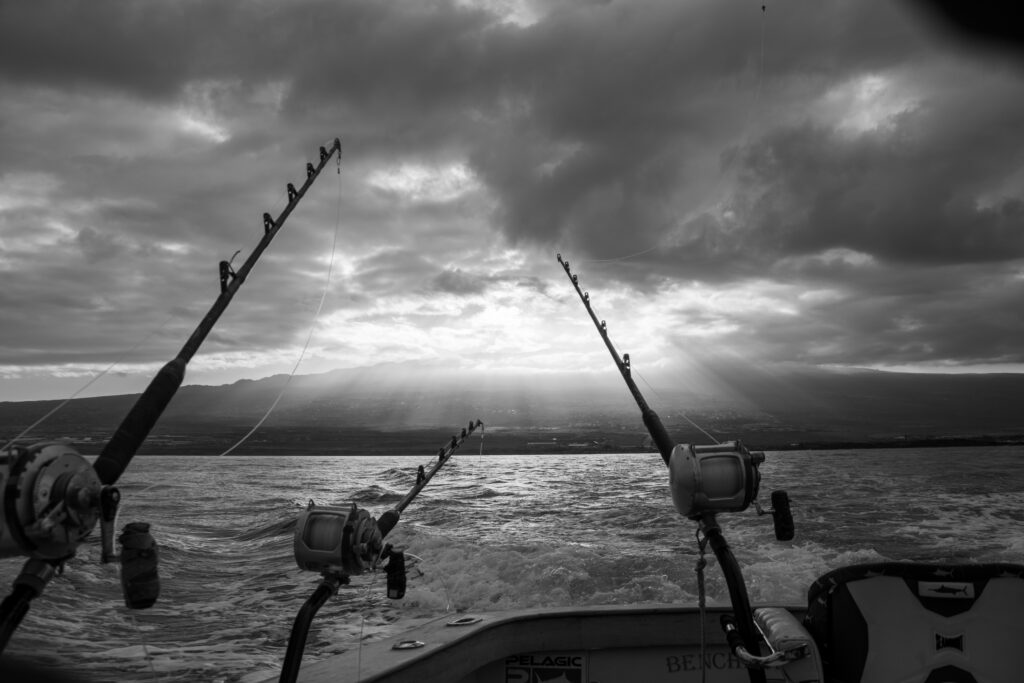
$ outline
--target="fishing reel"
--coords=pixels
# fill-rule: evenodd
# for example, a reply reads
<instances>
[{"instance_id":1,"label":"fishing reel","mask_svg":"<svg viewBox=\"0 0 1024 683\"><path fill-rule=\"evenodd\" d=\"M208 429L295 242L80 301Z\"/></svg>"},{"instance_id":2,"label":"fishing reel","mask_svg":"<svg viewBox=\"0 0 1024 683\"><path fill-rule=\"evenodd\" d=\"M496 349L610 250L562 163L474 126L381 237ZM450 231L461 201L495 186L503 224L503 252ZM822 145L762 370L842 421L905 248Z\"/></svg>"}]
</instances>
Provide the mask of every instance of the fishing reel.
<instances>
[{"instance_id":1,"label":"fishing reel","mask_svg":"<svg viewBox=\"0 0 1024 683\"><path fill-rule=\"evenodd\" d=\"M159 594L156 545L149 533L147 524L128 524L119 538L123 550L119 556L114 553L114 526L120 495L116 486L103 486L92 465L69 444L61 441L46 441L27 446L13 445L0 454L0 558L24 556L30 559L14 584L28 586L40 592L58 568L71 558L99 521L101 526L102 562L121 561L121 573L126 605L133 608L150 607Z\"/></svg>"},{"instance_id":2,"label":"fishing reel","mask_svg":"<svg viewBox=\"0 0 1024 683\"><path fill-rule=\"evenodd\" d=\"M389 598L398 599L404 597L406 581L404 553L389 544L384 544L381 523L374 519L369 512L353 504L346 508L340 507L318 506L311 500L305 510L299 515L294 536L294 553L297 564L301 569L339 578L342 583L347 583L349 576L361 574L376 567L379 561L386 559L387 591Z\"/></svg>"},{"instance_id":3,"label":"fishing reel","mask_svg":"<svg viewBox=\"0 0 1024 683\"><path fill-rule=\"evenodd\" d=\"M764 452L751 452L737 440L720 444L706 445L678 444L672 451L669 463L670 485L674 505L679 513L691 519L696 519L707 513L726 512L739 512L747 509L757 496L760 480L759 465L765 461Z\"/></svg>"},{"instance_id":4,"label":"fishing reel","mask_svg":"<svg viewBox=\"0 0 1024 683\"><path fill-rule=\"evenodd\" d=\"M5 466L0 468L0 482L3 512L0 527L0 557L27 556L34 559L60 562L74 555L77 546L93 529L100 516L101 483L92 466L70 445L62 442L41 442L27 447L13 446L1 456Z\"/></svg>"},{"instance_id":5,"label":"fishing reel","mask_svg":"<svg viewBox=\"0 0 1024 683\"><path fill-rule=\"evenodd\" d=\"M357 575L373 567L383 547L382 536L375 520L366 510L360 509L353 503L349 508L318 506L311 500L305 510L299 515L294 536L294 553L297 564L303 570L323 573L338 572L348 575Z\"/></svg>"},{"instance_id":6,"label":"fishing reel","mask_svg":"<svg viewBox=\"0 0 1024 683\"><path fill-rule=\"evenodd\" d=\"M707 445L680 444L673 448L669 462L670 485L674 506L679 513L691 519L700 519L709 514L720 512L743 512L753 503L759 514L773 514L776 536L779 540L791 540L793 536L793 521L790 513L788 497L785 491L775 491L772 495L772 510L765 510L756 503L760 481L759 465L765 461L764 452L750 452L740 441L729 441L721 444Z\"/></svg>"}]
</instances>

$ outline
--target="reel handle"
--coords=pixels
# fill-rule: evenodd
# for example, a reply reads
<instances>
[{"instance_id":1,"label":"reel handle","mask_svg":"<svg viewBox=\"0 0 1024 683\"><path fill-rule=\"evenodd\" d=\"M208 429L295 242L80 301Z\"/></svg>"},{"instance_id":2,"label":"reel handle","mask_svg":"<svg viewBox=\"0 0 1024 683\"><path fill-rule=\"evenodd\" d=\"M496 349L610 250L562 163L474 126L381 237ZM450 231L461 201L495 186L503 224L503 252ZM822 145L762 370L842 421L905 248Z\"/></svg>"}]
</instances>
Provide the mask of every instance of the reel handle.
<instances>
[{"instance_id":1,"label":"reel handle","mask_svg":"<svg viewBox=\"0 0 1024 683\"><path fill-rule=\"evenodd\" d=\"M783 490L778 490L771 493L772 512L775 535L777 540L782 541L789 541L793 539L795 534L795 526L790 507L789 497L787 492Z\"/></svg>"},{"instance_id":2,"label":"reel handle","mask_svg":"<svg viewBox=\"0 0 1024 683\"><path fill-rule=\"evenodd\" d=\"M132 609L145 609L155 604L160 592L159 578L157 569L158 561L158 551L156 542L150 533L148 523L134 522L125 526L118 540L123 545L120 556L121 582L126 606Z\"/></svg>"}]
</instances>

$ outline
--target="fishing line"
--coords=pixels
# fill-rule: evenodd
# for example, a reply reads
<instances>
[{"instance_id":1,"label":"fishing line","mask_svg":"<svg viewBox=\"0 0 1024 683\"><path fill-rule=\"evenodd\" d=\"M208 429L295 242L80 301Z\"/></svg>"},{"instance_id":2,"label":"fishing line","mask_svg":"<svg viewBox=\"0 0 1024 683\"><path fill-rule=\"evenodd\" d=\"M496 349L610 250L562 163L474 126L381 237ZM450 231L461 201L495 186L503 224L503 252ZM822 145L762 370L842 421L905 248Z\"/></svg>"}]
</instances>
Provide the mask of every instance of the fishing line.
<instances>
[{"instance_id":1,"label":"fishing line","mask_svg":"<svg viewBox=\"0 0 1024 683\"><path fill-rule=\"evenodd\" d=\"M366 620L366 615L365 611L361 611L361 620L358 644L357 645L357 674L356 681L358 683L362 680L361 671L361 658L364 628ZM363 601L364 605L369 605L369 591L370 585L368 582L364 587L364 592Z\"/></svg>"},{"instance_id":2,"label":"fishing line","mask_svg":"<svg viewBox=\"0 0 1024 683\"><path fill-rule=\"evenodd\" d=\"M678 411L681 416L691 425L716 444L721 444L718 440L694 421L683 411ZM649 388L654 394L667 403L666 399L660 396L654 388L643 376L636 368L631 368L632 373L636 374Z\"/></svg>"},{"instance_id":3,"label":"fishing line","mask_svg":"<svg viewBox=\"0 0 1024 683\"><path fill-rule=\"evenodd\" d=\"M167 317L160 325L129 349L125 351L105 369L93 377L84 385L59 404L20 433L1 448L0 452L5 451L18 441L23 438L35 428L61 410L72 400L87 389L94 383L107 374L126 357L136 350L166 326L169 321L173 318L173 314Z\"/></svg>"},{"instance_id":4,"label":"fishing line","mask_svg":"<svg viewBox=\"0 0 1024 683\"><path fill-rule=\"evenodd\" d=\"M132 499L130 498L122 498L115 512L114 524L115 528L124 513L124 511L129 507L127 501ZM138 500L142 494L163 483L159 481L149 485L137 492L133 492L133 497Z\"/></svg>"},{"instance_id":5,"label":"fishing line","mask_svg":"<svg viewBox=\"0 0 1024 683\"><path fill-rule=\"evenodd\" d=\"M218 455L223 456L228 455L252 436L269 417L278 405L304 358L316 329L330 287L336 255L338 238L340 230L342 188L340 176L340 154L339 156L337 212L336 223L325 284L316 311L303 347L296 362L277 396L260 420L242 437L234 445Z\"/></svg>"},{"instance_id":6,"label":"fishing line","mask_svg":"<svg viewBox=\"0 0 1024 683\"><path fill-rule=\"evenodd\" d=\"M153 662L153 658L149 651L147 640L143 631L139 629L137 622L133 613L129 611L129 613L134 629L139 635L144 654L149 666L152 676L154 680L159 679Z\"/></svg>"},{"instance_id":7,"label":"fishing line","mask_svg":"<svg viewBox=\"0 0 1024 683\"><path fill-rule=\"evenodd\" d=\"M452 606L451 594L450 593L446 582L445 582L443 574L439 573L438 578L441 582L446 595L446 602L445 611L446 613L450 611ZM420 557L408 552L405 552L406 557L412 558L420 562L424 562L423 558ZM425 576L425 573L417 567L417 571L420 571L420 576Z\"/></svg>"},{"instance_id":8,"label":"fishing line","mask_svg":"<svg viewBox=\"0 0 1024 683\"><path fill-rule=\"evenodd\" d=\"M682 411L678 411L681 416L690 424L716 444L721 443ZM657 391L635 367L630 367L630 372L637 375L646 384L653 394L666 403L670 403L664 398ZM621 346L615 344L606 330L602 333L615 348L621 348Z\"/></svg>"},{"instance_id":9,"label":"fishing line","mask_svg":"<svg viewBox=\"0 0 1024 683\"><path fill-rule=\"evenodd\" d=\"M483 448L483 444L485 429L484 425L481 422L480 429L480 441L478 455L478 461L477 465L478 469L482 462Z\"/></svg>"},{"instance_id":10,"label":"fishing line","mask_svg":"<svg viewBox=\"0 0 1024 683\"><path fill-rule=\"evenodd\" d=\"M647 249L631 254L623 256L603 259L593 259L581 260L581 263L587 264L588 263L605 263L625 260L639 256L659 249L659 245L655 245Z\"/></svg>"}]
</instances>

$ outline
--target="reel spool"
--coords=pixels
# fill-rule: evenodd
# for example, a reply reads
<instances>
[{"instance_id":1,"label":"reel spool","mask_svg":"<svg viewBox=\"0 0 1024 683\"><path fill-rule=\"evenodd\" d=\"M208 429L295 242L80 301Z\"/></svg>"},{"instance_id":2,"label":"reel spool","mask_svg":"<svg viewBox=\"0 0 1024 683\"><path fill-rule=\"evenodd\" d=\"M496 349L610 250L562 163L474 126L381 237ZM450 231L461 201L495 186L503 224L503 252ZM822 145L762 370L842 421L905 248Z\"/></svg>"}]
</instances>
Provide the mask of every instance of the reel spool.
<instances>
[{"instance_id":1,"label":"reel spool","mask_svg":"<svg viewBox=\"0 0 1024 683\"><path fill-rule=\"evenodd\" d=\"M4 455L7 467L0 467L0 497L2 501L0 523L0 557L26 556L38 560L62 561L74 555L78 545L93 529L100 515L100 495L103 487L91 464L66 442L52 441L36 443L28 447L14 446Z\"/></svg>"},{"instance_id":2,"label":"reel spool","mask_svg":"<svg viewBox=\"0 0 1024 683\"><path fill-rule=\"evenodd\" d=\"M125 526L119 540L122 546L121 555L113 552L113 528L120 497L117 487L103 486L93 466L69 444L62 441L47 441L25 446L15 445L0 456L0 557L28 556L29 561L15 583L27 585L40 593L52 575L53 570L75 555L78 547L100 521L102 554L102 563L120 560L121 580L126 606L136 610L154 605L159 593L157 547L146 523L131 523Z\"/></svg>"},{"instance_id":3,"label":"reel spool","mask_svg":"<svg viewBox=\"0 0 1024 683\"><path fill-rule=\"evenodd\" d=\"M360 574L373 567L383 547L382 535L375 519L365 510L359 509L354 503L348 508L317 506L310 500L308 507L298 517L294 539L294 553L297 564L303 570L324 573Z\"/></svg>"},{"instance_id":4,"label":"reel spool","mask_svg":"<svg viewBox=\"0 0 1024 683\"><path fill-rule=\"evenodd\" d=\"M705 445L680 444L673 448L669 464L670 487L674 505L678 513L695 520L708 513L743 511L756 499L760 481L759 465L765 460L764 452L751 452L738 441L729 441L721 444Z\"/></svg>"}]
</instances>

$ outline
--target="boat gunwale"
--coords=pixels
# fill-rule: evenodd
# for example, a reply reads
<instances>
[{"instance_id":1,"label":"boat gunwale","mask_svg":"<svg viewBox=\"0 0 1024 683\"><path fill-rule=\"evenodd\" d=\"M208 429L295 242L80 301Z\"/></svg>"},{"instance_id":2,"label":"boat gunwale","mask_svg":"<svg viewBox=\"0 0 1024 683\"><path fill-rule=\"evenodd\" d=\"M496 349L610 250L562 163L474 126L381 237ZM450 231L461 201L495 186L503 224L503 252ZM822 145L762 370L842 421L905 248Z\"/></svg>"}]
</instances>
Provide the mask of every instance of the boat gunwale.
<instances>
[{"instance_id":1,"label":"boat gunwale","mask_svg":"<svg viewBox=\"0 0 1024 683\"><path fill-rule=\"evenodd\" d=\"M429 680L458 681L495 660L515 654L550 651L583 651L700 646L699 607L660 604L640 605L631 604L541 608L488 612L465 612L444 614L399 633L305 665L300 671L299 680L308 683L347 680L356 680L366 683L400 683ZM726 648L726 640L720 626L720 616L734 611L727 604L705 607L704 631L708 648ZM807 607L769 603L756 607L783 607L801 619ZM425 644L414 649L394 650L393 645L407 640L419 640ZM447 626L448 622L468 616L479 617L482 621L462 626Z\"/></svg>"}]
</instances>

